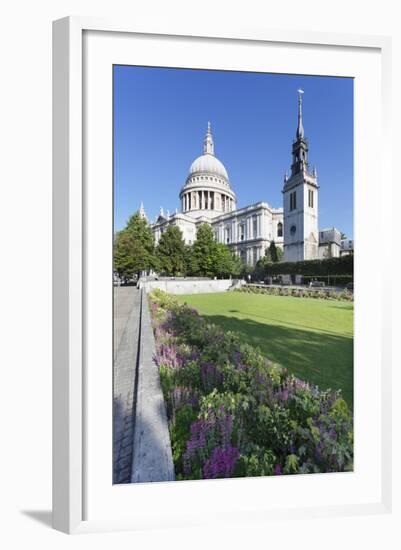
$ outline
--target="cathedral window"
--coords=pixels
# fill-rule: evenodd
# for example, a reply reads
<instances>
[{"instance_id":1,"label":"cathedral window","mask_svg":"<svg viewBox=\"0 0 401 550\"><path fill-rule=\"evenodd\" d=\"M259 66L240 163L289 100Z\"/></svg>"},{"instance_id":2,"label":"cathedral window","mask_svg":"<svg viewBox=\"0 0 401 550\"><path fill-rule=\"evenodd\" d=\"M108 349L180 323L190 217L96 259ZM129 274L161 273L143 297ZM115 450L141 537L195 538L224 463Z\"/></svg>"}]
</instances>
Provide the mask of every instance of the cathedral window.
<instances>
[{"instance_id":1,"label":"cathedral window","mask_svg":"<svg viewBox=\"0 0 401 550\"><path fill-rule=\"evenodd\" d=\"M283 225L280 221L277 225L277 237L282 237L283 235Z\"/></svg>"},{"instance_id":2,"label":"cathedral window","mask_svg":"<svg viewBox=\"0 0 401 550\"><path fill-rule=\"evenodd\" d=\"M297 209L296 208L296 191L290 193L290 211Z\"/></svg>"},{"instance_id":3,"label":"cathedral window","mask_svg":"<svg viewBox=\"0 0 401 550\"><path fill-rule=\"evenodd\" d=\"M314 194L313 190L308 190L308 206L312 208L314 207Z\"/></svg>"}]
</instances>

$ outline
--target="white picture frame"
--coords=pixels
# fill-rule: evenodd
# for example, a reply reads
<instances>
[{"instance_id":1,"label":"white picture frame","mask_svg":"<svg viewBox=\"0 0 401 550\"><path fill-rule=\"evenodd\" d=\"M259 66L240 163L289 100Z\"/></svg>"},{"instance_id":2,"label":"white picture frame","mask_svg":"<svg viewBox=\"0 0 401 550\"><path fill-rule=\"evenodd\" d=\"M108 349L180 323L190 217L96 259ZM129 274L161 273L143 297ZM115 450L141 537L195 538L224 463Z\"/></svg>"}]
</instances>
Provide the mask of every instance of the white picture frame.
<instances>
[{"instance_id":1,"label":"white picture frame","mask_svg":"<svg viewBox=\"0 0 401 550\"><path fill-rule=\"evenodd\" d=\"M90 393L93 378L88 377L88 354L91 338L88 322L92 315L90 293L85 272L96 259L89 254L91 243L90 232L97 208L107 208L108 190L104 184L98 194L106 193L98 204L84 184L88 176L85 155L90 155L84 133L87 102L85 87L91 74L85 72L84 62L93 61L92 53L97 46L100 56L111 52L113 43L131 38L144 40L148 44L171 40L187 44L194 43L212 53L224 45L223 49L270 46L293 51L312 52L324 47L335 58L340 50L344 56L356 55L360 52L373 52L378 66L375 88L381 94L375 96L375 101L378 150L376 179L380 182L374 202L381 204L376 216L384 223L385 207L383 203L391 194L391 180L389 135L391 83L391 40L386 37L361 36L262 29L200 29L169 25L165 27L145 28L131 23L70 16L54 22L53 39L53 371L53 527L68 533L123 529L136 529L152 525L188 525L199 522L194 512L175 517L166 513L164 519L151 513L157 499L164 503L174 491L176 498L190 498L193 490L201 501L213 493L213 498L227 498L234 502L226 513L215 517L216 521L263 521L271 517L311 517L315 515L342 515L389 512L391 508L391 377L389 293L380 295L384 287L390 288L390 266L389 244L385 245L385 259L375 287L380 294L376 304L381 323L367 328L375 335L376 355L380 360L372 377L370 390L378 395L373 405L377 421L375 441L377 484L374 498L367 493L363 498L341 498L316 506L311 502L288 507L283 504L266 508L257 503L249 508L236 507L233 497L239 491L248 496L262 480L240 480L223 482L195 482L143 485L134 498L141 501L141 515L119 514L100 506L97 514L88 516L88 501L95 499L92 493L93 481L99 474L85 458L91 445L96 445L89 436L94 432L87 400L94 403ZM165 65L168 52L144 45L140 55L148 55L149 63ZM84 40L89 33L94 37L107 37L107 48L93 40L94 47ZM106 122L103 146L108 143L111 148L110 125ZM308 476L319 494L322 476ZM118 500L124 501L121 489L116 487L114 506ZM288 492L294 477L270 482L285 482ZM97 493L96 500L110 501L107 493ZM202 67L202 56L192 62L194 67ZM361 214L356 223L364 227L367 222ZM240 61L230 59L230 65L240 69ZM317 57L315 63L317 74L323 74ZM368 405L361 400L361 413L368 411ZM356 154L360 155L362 148L356 140ZM123 57L129 56L128 50L122 45ZM345 69L346 76L352 76L352 69Z\"/></svg>"}]
</instances>

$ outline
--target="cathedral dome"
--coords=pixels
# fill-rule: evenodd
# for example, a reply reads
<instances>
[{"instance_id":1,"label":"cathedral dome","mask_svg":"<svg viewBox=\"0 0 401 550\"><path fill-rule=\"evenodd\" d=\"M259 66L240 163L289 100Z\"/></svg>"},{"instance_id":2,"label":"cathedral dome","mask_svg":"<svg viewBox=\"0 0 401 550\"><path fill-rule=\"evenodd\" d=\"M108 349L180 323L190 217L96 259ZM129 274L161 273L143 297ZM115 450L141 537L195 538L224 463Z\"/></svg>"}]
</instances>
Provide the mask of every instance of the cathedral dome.
<instances>
[{"instance_id":1,"label":"cathedral dome","mask_svg":"<svg viewBox=\"0 0 401 550\"><path fill-rule=\"evenodd\" d=\"M203 145L203 154L194 160L190 167L185 183L180 192L181 208L183 213L196 218L202 216L211 219L224 213L232 211L236 209L236 196L230 185L227 172L221 161L214 156L214 146L210 123L209 121L207 131Z\"/></svg>"},{"instance_id":2,"label":"cathedral dome","mask_svg":"<svg viewBox=\"0 0 401 550\"><path fill-rule=\"evenodd\" d=\"M190 167L189 172L189 176L199 173L205 173L215 175L223 178L228 181L228 175L226 170L224 166L220 160L216 158L213 154L205 153L194 160Z\"/></svg>"}]
</instances>

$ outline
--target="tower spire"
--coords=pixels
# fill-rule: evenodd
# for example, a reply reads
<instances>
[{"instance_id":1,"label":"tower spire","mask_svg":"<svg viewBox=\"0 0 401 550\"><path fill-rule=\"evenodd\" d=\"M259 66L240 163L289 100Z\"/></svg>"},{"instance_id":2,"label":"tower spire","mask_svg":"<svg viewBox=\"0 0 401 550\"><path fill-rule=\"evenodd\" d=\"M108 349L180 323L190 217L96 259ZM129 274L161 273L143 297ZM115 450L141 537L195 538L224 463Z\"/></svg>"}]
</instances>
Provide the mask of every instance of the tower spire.
<instances>
[{"instance_id":1,"label":"tower spire","mask_svg":"<svg viewBox=\"0 0 401 550\"><path fill-rule=\"evenodd\" d=\"M214 146L213 139L211 131L211 124L209 120L208 122L207 131L205 137L203 150L204 154L209 154L214 155Z\"/></svg>"},{"instance_id":2,"label":"tower spire","mask_svg":"<svg viewBox=\"0 0 401 550\"><path fill-rule=\"evenodd\" d=\"M140 217L147 220L147 218L143 203L143 201L142 200L140 205L139 212Z\"/></svg>"},{"instance_id":3,"label":"tower spire","mask_svg":"<svg viewBox=\"0 0 401 550\"><path fill-rule=\"evenodd\" d=\"M297 139L303 138L304 136L304 131L302 117L302 96L304 92L302 89L298 89L298 123L296 135Z\"/></svg>"}]
</instances>

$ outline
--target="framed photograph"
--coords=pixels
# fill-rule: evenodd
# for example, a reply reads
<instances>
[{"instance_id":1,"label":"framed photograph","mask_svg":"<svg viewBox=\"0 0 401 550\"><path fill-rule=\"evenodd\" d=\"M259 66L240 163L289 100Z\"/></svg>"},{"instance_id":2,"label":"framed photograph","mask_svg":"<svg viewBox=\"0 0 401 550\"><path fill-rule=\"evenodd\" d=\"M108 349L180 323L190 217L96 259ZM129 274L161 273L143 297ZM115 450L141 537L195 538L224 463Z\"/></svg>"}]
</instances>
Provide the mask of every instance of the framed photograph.
<instances>
[{"instance_id":1,"label":"framed photograph","mask_svg":"<svg viewBox=\"0 0 401 550\"><path fill-rule=\"evenodd\" d=\"M53 186L53 348L53 525L67 533L198 524L213 521L264 521L270 518L384 513L391 508L391 367L388 308L389 246L383 245L387 206L391 196L388 125L390 114L390 40L385 38L258 30L148 28L73 16L55 22L53 38ZM379 252L383 260L372 269L372 260Z\"/></svg>"}]
</instances>

